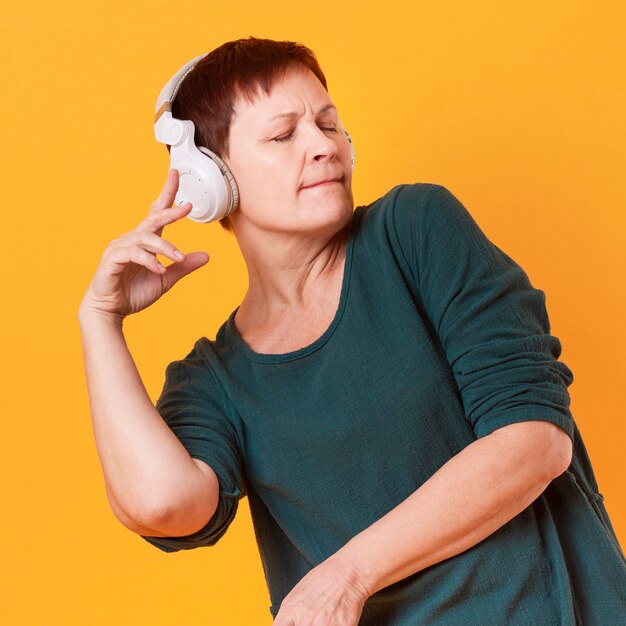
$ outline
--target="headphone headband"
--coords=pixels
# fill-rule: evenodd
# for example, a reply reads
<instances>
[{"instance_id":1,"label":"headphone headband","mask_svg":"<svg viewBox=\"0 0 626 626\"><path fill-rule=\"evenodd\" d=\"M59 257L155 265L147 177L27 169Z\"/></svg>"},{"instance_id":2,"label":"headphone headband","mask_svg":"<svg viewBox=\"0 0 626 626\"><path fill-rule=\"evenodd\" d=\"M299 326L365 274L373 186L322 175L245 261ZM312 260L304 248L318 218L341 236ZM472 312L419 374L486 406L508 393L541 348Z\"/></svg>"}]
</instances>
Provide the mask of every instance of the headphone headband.
<instances>
[{"instance_id":1,"label":"headphone headband","mask_svg":"<svg viewBox=\"0 0 626 626\"><path fill-rule=\"evenodd\" d=\"M208 54L203 54L196 57L181 67L162 89L157 99L155 111L156 116L155 121L157 120L160 109L165 105L170 105L165 109L171 111L171 104L174 99L183 80L196 64L199 61Z\"/></svg>"}]
</instances>

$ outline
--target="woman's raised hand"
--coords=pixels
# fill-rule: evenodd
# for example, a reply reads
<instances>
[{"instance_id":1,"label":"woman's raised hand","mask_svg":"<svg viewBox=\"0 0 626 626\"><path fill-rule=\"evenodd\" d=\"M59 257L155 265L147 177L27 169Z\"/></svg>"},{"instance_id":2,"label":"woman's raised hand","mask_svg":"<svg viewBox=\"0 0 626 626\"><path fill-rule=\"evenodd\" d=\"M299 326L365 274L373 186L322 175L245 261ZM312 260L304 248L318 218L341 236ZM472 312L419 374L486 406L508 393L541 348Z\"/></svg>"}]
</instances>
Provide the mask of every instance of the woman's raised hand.
<instances>
[{"instance_id":1,"label":"woman's raised hand","mask_svg":"<svg viewBox=\"0 0 626 626\"><path fill-rule=\"evenodd\" d=\"M134 229L111 241L103 253L100 263L81 303L81 311L101 313L121 320L126 316L147 308L164 294L180 279L208 262L209 254L201 251L183 254L161 236L164 226L186 216L192 208L190 202L172 207L178 186L179 176L177 169L171 169L165 184L159 196L152 204L148 216ZM158 260L155 254L160 254L174 261L166 268Z\"/></svg>"}]
</instances>

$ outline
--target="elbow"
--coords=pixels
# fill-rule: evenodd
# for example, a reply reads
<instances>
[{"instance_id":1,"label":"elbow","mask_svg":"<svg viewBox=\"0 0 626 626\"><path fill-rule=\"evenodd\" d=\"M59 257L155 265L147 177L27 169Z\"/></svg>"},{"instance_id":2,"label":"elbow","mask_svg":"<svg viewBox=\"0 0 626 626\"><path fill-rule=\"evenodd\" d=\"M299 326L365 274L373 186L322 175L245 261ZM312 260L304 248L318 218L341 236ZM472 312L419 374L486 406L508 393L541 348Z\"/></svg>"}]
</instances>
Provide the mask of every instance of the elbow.
<instances>
[{"instance_id":1,"label":"elbow","mask_svg":"<svg viewBox=\"0 0 626 626\"><path fill-rule=\"evenodd\" d=\"M107 498L111 508L118 521L126 528L138 534L149 535L160 534L152 524L152 518L158 522L166 517L165 509L161 507L154 507L146 512L140 513L134 510L131 513L121 506L113 491L106 485Z\"/></svg>"},{"instance_id":2,"label":"elbow","mask_svg":"<svg viewBox=\"0 0 626 626\"><path fill-rule=\"evenodd\" d=\"M120 499L118 499L112 489L107 485L106 487L107 497L112 510L119 521L126 527L133 531L149 529L157 530L171 515L170 510L172 508L161 501L147 502L135 502L122 504Z\"/></svg>"},{"instance_id":3,"label":"elbow","mask_svg":"<svg viewBox=\"0 0 626 626\"><path fill-rule=\"evenodd\" d=\"M174 513L169 507L161 506L153 506L155 507L145 509L141 512L137 512L133 517L122 515L116 515L119 521L128 529L140 535L162 537L183 536L194 532L181 527L181 516Z\"/></svg>"},{"instance_id":4,"label":"elbow","mask_svg":"<svg viewBox=\"0 0 626 626\"><path fill-rule=\"evenodd\" d=\"M136 513L137 517L136 521L140 524L163 533L167 536L184 536L192 534L201 529L209 522L216 512L219 500L219 489L215 478L215 488L207 490L204 476L197 482L182 497L179 493L179 500L172 502L158 500Z\"/></svg>"},{"instance_id":5,"label":"elbow","mask_svg":"<svg viewBox=\"0 0 626 626\"><path fill-rule=\"evenodd\" d=\"M554 423L546 422L542 422L541 425L544 430L542 458L543 458L543 465L547 473L547 478L550 481L562 474L570 467L573 456L573 443L568 433L562 428Z\"/></svg>"},{"instance_id":6,"label":"elbow","mask_svg":"<svg viewBox=\"0 0 626 626\"><path fill-rule=\"evenodd\" d=\"M493 434L508 440L507 447L516 446L523 459L533 458L537 475L545 482L549 482L567 470L571 464L573 453L573 445L572 440L567 432L557 424L543 420L531 420L507 425L497 430Z\"/></svg>"},{"instance_id":7,"label":"elbow","mask_svg":"<svg viewBox=\"0 0 626 626\"><path fill-rule=\"evenodd\" d=\"M183 536L191 534L204 527L216 512L219 500L219 482L217 476L209 466L194 459L195 463L201 471L193 472L183 483L182 487L177 489L175 498L162 497L163 489L149 490L158 497L146 498L141 502L134 502L124 510L116 501L111 492L109 492L109 499L118 519L131 530L137 528L153 530L161 536Z\"/></svg>"},{"instance_id":8,"label":"elbow","mask_svg":"<svg viewBox=\"0 0 626 626\"><path fill-rule=\"evenodd\" d=\"M551 456L553 460L553 467L552 478L555 478L565 472L570 467L573 456L573 443L566 431L560 430Z\"/></svg>"},{"instance_id":9,"label":"elbow","mask_svg":"<svg viewBox=\"0 0 626 626\"><path fill-rule=\"evenodd\" d=\"M194 506L184 510L177 510L173 508L165 506L156 506L144 512L142 519L138 521L141 527L146 527L153 530L152 534L157 536L176 537L187 536L195 533L203 528L212 518L217 508L212 509L201 506Z\"/></svg>"},{"instance_id":10,"label":"elbow","mask_svg":"<svg viewBox=\"0 0 626 626\"><path fill-rule=\"evenodd\" d=\"M164 502L145 503L143 508L136 510L133 515L133 520L142 527L145 527L163 532L171 522L173 514L172 507Z\"/></svg>"}]
</instances>

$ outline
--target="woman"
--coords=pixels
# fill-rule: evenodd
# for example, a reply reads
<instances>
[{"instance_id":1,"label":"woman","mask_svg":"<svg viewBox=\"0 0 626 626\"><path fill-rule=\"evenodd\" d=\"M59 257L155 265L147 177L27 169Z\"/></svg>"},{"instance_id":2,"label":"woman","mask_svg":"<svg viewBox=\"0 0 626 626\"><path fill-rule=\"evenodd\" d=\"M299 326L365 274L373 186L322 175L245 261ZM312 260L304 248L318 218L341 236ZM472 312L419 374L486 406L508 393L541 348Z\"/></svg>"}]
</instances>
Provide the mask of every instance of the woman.
<instances>
[{"instance_id":1,"label":"woman","mask_svg":"<svg viewBox=\"0 0 626 626\"><path fill-rule=\"evenodd\" d=\"M238 185L240 205L221 222L234 234L248 267L249 290L212 341L202 336L187 356L170 364L156 408L149 399L123 338L122 319L152 304L181 278L208 262L206 252L181 253L161 235L165 226L190 214L191 204L173 205L179 175L174 169L146 218L132 231L111 242L84 297L79 314L96 441L112 510L125 526L165 552L215 545L233 520L240 499L247 494L277 626L304 625L625 624L626 561L609 520L580 434L569 409L572 372L560 361L561 343L550 332L544 292L533 287L523 269L489 240L457 198L440 184L400 184L368 206L353 207L350 148L313 52L298 44L250 38L224 44L198 63L181 84L172 108L175 117L194 121L197 142L220 155ZM173 262L166 268L156 261L157 252Z\"/></svg>"}]
</instances>

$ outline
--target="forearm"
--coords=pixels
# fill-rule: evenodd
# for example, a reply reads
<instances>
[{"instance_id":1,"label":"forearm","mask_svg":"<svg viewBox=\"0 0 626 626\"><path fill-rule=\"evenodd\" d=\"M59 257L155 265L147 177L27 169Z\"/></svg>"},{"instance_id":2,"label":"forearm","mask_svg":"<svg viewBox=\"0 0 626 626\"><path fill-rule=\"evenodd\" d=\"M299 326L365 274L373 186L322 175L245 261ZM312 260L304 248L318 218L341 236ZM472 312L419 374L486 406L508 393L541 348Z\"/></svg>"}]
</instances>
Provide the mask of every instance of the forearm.
<instances>
[{"instance_id":1,"label":"forearm","mask_svg":"<svg viewBox=\"0 0 626 626\"><path fill-rule=\"evenodd\" d=\"M483 540L518 514L537 498L558 473L549 461L552 450L538 439L531 442L505 436L504 432L496 431L490 435L473 442L441 467L435 474L410 496L376 522L354 537L332 557L344 560L353 565L360 580L370 595L387 586L427 567L464 551Z\"/></svg>"},{"instance_id":2,"label":"forearm","mask_svg":"<svg viewBox=\"0 0 626 626\"><path fill-rule=\"evenodd\" d=\"M198 498L198 494L207 488L207 483L186 450L156 410L144 386L128 348L122 330L122 324L104 316L81 313L79 318L87 383L95 441L112 507L117 516L116 505L130 519L145 528L155 526L168 532L168 515L172 509L186 510L191 518L208 518L210 512L197 510L215 499L210 497Z\"/></svg>"}]
</instances>

